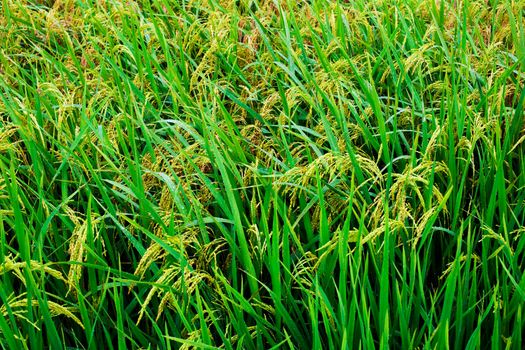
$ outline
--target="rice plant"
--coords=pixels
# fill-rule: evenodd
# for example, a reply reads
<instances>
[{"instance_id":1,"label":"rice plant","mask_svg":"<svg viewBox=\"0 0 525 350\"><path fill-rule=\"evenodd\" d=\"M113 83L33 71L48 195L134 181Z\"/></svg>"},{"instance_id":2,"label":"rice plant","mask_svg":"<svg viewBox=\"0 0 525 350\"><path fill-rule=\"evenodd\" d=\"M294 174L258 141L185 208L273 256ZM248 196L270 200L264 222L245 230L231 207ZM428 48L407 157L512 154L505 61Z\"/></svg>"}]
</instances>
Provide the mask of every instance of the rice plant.
<instances>
[{"instance_id":1,"label":"rice plant","mask_svg":"<svg viewBox=\"0 0 525 350\"><path fill-rule=\"evenodd\" d=\"M520 349L525 339L525 130L525 2L521 0L302 0L298 1L254 0L2 0L0 12L0 345L7 349L462 349Z\"/></svg>"}]
</instances>

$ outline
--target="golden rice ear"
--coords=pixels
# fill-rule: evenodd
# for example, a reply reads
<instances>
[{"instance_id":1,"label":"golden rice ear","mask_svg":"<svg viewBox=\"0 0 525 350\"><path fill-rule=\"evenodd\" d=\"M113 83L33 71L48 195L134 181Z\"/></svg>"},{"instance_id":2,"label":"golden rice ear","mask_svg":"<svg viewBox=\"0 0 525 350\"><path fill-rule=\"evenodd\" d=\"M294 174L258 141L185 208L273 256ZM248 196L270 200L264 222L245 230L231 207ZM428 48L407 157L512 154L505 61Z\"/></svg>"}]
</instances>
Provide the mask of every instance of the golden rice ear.
<instances>
[{"instance_id":1,"label":"golden rice ear","mask_svg":"<svg viewBox=\"0 0 525 350\"><path fill-rule=\"evenodd\" d=\"M438 212L439 212L437 205L436 207L431 208L420 217L416 225L415 233L414 235L413 246L416 247L419 240L422 235L423 232L427 226L426 226L429 221L432 217L434 215Z\"/></svg>"},{"instance_id":2,"label":"golden rice ear","mask_svg":"<svg viewBox=\"0 0 525 350\"><path fill-rule=\"evenodd\" d=\"M341 243L340 241L341 237L341 230L339 227L334 233L330 240L323 245L317 249L317 252L322 252L318 257L318 258L314 265L314 269L318 269L321 264L327 259L329 255L337 249ZM346 244L354 243L357 242L358 230L351 230L348 234Z\"/></svg>"},{"instance_id":3,"label":"golden rice ear","mask_svg":"<svg viewBox=\"0 0 525 350\"><path fill-rule=\"evenodd\" d=\"M199 346L198 345L202 338L202 330L198 328L196 328L196 329L190 332L184 337L184 341L182 341L182 344L179 349L182 350L198 350Z\"/></svg>"},{"instance_id":4,"label":"golden rice ear","mask_svg":"<svg viewBox=\"0 0 525 350\"><path fill-rule=\"evenodd\" d=\"M4 262L0 266L0 275L11 272L26 286L26 280L23 271L29 265L25 262L16 262L12 255L4 256ZM70 285L68 280L64 276L61 271L59 271L50 267L49 264L44 264L37 261L31 260L29 263L30 272L31 271L43 272L56 279L63 281L66 285Z\"/></svg>"},{"instance_id":5,"label":"golden rice ear","mask_svg":"<svg viewBox=\"0 0 525 350\"><path fill-rule=\"evenodd\" d=\"M9 313L13 314L17 318L26 321L39 331L41 329L35 324L30 322L28 318L25 317L26 310L28 305L26 297L27 293L23 293L18 296L13 293L8 296L6 303L0 306L0 314L5 318L9 317Z\"/></svg>"},{"instance_id":6,"label":"golden rice ear","mask_svg":"<svg viewBox=\"0 0 525 350\"><path fill-rule=\"evenodd\" d=\"M9 139L16 134L19 128L15 126L10 125L6 127L2 127L0 131L0 154L1 154L9 150L17 149L16 148L18 143L14 143ZM0 181L0 192L2 189L2 185L3 179L1 183Z\"/></svg>"},{"instance_id":7,"label":"golden rice ear","mask_svg":"<svg viewBox=\"0 0 525 350\"><path fill-rule=\"evenodd\" d=\"M78 317L73 314L72 310L76 310L77 309L72 309L51 301L48 301L48 306L52 316L58 316L60 315L65 316L71 319L76 323L83 329L84 329L84 327L82 323ZM34 300L33 302L33 306L35 306L39 305L38 301Z\"/></svg>"},{"instance_id":8,"label":"golden rice ear","mask_svg":"<svg viewBox=\"0 0 525 350\"><path fill-rule=\"evenodd\" d=\"M156 317L157 321L160 318L167 305L176 303L178 302L173 293L184 293L187 295L193 295L196 289L201 282L206 281L212 284L214 280L209 274L184 267L174 265L166 268L161 276L154 282L153 286L148 293L146 298L140 309L138 319L136 323L138 325L143 317L148 306L156 295L160 298L160 305ZM170 289L162 289L157 286L170 286Z\"/></svg>"},{"instance_id":9,"label":"golden rice ear","mask_svg":"<svg viewBox=\"0 0 525 350\"><path fill-rule=\"evenodd\" d=\"M300 257L298 261L294 264L292 274L292 278L296 285L292 287L294 288L303 289L309 292L313 293L312 287L313 283L313 278L317 270L319 257L312 252L306 251L303 256Z\"/></svg>"},{"instance_id":10,"label":"golden rice ear","mask_svg":"<svg viewBox=\"0 0 525 350\"><path fill-rule=\"evenodd\" d=\"M470 260L474 267L475 265L474 269L476 269L482 264L481 259L477 254L473 253L468 256L464 254L462 254L459 258L459 263L463 263L467 261L467 259L471 259ZM454 266L454 262L451 262L447 264L447 268L446 269L442 271L441 276L439 276L439 279L443 280L444 279L449 275L452 270Z\"/></svg>"},{"instance_id":11,"label":"golden rice ear","mask_svg":"<svg viewBox=\"0 0 525 350\"><path fill-rule=\"evenodd\" d=\"M386 232L387 228L386 222L382 222L380 226L375 228L367 234L361 239L361 244L365 244L368 242L373 241ZM388 220L388 232L395 232L398 230L403 229L405 225L402 221L398 220L385 218L385 221Z\"/></svg>"},{"instance_id":12,"label":"golden rice ear","mask_svg":"<svg viewBox=\"0 0 525 350\"><path fill-rule=\"evenodd\" d=\"M82 269L82 263L84 259L84 246L87 236L87 226L85 222L75 229L71 238L70 246L68 251L70 256L70 263L71 263L68 275L68 280L71 286L77 285L81 277ZM69 292L73 289L70 287Z\"/></svg>"},{"instance_id":13,"label":"golden rice ear","mask_svg":"<svg viewBox=\"0 0 525 350\"><path fill-rule=\"evenodd\" d=\"M221 237L216 239L212 241L207 244L201 245L199 250L196 254L197 259L195 265L197 270L201 270L210 272L214 270L218 265L217 259L220 254L226 252L228 248L228 243L226 239Z\"/></svg>"},{"instance_id":14,"label":"golden rice ear","mask_svg":"<svg viewBox=\"0 0 525 350\"><path fill-rule=\"evenodd\" d=\"M499 253L504 250L505 252L509 253L510 256L514 257L514 250L509 239L501 234L496 232L490 227L486 225L482 225L482 230L486 233L482 237L481 241L492 240L496 242L499 246L494 251L487 259L488 260L498 256ZM512 232L517 233L525 232L525 228L521 228L519 229Z\"/></svg>"},{"instance_id":15,"label":"golden rice ear","mask_svg":"<svg viewBox=\"0 0 525 350\"><path fill-rule=\"evenodd\" d=\"M144 274L151 264L160 262L167 254L166 250L157 243L153 242L148 248L140 260L134 272L135 275L142 279ZM132 287L130 285L130 290Z\"/></svg>"},{"instance_id":16,"label":"golden rice ear","mask_svg":"<svg viewBox=\"0 0 525 350\"><path fill-rule=\"evenodd\" d=\"M10 253L9 255L8 255L4 257L4 261L0 266L0 275L13 271L13 272L23 283L25 286L25 277L24 277L22 272L20 269L24 267L26 265L20 265L16 263L15 262Z\"/></svg>"},{"instance_id":17,"label":"golden rice ear","mask_svg":"<svg viewBox=\"0 0 525 350\"><path fill-rule=\"evenodd\" d=\"M137 326L139 324L145 313L148 306L154 297L156 293L159 293L160 291L159 285L172 285L172 282L180 272L180 268L177 266L173 266L165 269L163 273L159 278L153 285L153 286L148 293L143 303L142 303L138 318L136 322Z\"/></svg>"},{"instance_id":18,"label":"golden rice ear","mask_svg":"<svg viewBox=\"0 0 525 350\"><path fill-rule=\"evenodd\" d=\"M82 275L83 268L82 263L84 262L86 250L85 247L88 234L88 220L80 218L77 214L68 207L66 207L66 211L69 217L76 225L76 226L70 239L70 243L68 251L70 258L70 267L67 279L67 282L69 286L68 292L74 291ZM98 224L104 218L95 213L91 213L88 215L92 215L91 222L91 228L94 235L93 239L96 240L99 238Z\"/></svg>"},{"instance_id":19,"label":"golden rice ear","mask_svg":"<svg viewBox=\"0 0 525 350\"><path fill-rule=\"evenodd\" d=\"M211 39L202 58L197 67L192 74L190 82L189 92L197 95L206 93L209 83L209 78L215 71L217 56L217 54L221 49L222 42L225 42L225 37L229 36L231 25L231 16L223 13L219 15L217 12L211 12L209 20L205 29L211 31ZM196 43L202 40L200 37L200 30L196 30L194 39ZM200 25L197 20L192 26L196 25L197 27L202 25Z\"/></svg>"},{"instance_id":20,"label":"golden rice ear","mask_svg":"<svg viewBox=\"0 0 525 350\"><path fill-rule=\"evenodd\" d=\"M4 317L8 317L9 314L13 314L18 318L30 322L25 316L28 307L39 307L41 306L39 301L34 299L30 300L26 298L27 293L23 293L23 294L16 296L13 293L8 299L7 305L0 306L0 314ZM46 303L52 317L60 316L64 316L69 318L79 325L84 330L84 326L78 317L72 312L77 310L75 309L66 307L53 301L47 300ZM9 312L7 311L7 307L9 307Z\"/></svg>"}]
</instances>

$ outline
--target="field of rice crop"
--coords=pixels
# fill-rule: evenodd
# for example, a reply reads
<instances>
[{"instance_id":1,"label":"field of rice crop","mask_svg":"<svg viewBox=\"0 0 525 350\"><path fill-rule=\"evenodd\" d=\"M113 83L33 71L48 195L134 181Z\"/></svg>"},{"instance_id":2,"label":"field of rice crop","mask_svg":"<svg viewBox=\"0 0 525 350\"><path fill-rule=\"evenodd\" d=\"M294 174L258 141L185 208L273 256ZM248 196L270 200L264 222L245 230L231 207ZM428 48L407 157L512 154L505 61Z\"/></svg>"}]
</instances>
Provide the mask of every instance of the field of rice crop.
<instances>
[{"instance_id":1,"label":"field of rice crop","mask_svg":"<svg viewBox=\"0 0 525 350\"><path fill-rule=\"evenodd\" d=\"M525 331L525 0L129 0L1 0L0 5L0 346L10 349L522 349Z\"/></svg>"}]
</instances>

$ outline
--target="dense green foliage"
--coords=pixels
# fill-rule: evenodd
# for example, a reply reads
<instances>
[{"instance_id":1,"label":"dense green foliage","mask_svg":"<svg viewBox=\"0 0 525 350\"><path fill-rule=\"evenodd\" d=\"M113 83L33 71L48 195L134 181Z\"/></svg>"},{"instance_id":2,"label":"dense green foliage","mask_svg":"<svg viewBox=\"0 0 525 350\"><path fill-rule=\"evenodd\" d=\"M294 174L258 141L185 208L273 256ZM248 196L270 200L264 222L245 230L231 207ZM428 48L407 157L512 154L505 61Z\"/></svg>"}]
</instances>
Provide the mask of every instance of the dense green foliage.
<instances>
[{"instance_id":1,"label":"dense green foliage","mask_svg":"<svg viewBox=\"0 0 525 350\"><path fill-rule=\"evenodd\" d=\"M255 0L120 1L114 0L2 0L0 12L0 343L3 348L157 349L196 348L252 349L455 348L519 348L523 342L525 295L525 1L498 0L452 1L426 0L285 1Z\"/></svg>"}]
</instances>

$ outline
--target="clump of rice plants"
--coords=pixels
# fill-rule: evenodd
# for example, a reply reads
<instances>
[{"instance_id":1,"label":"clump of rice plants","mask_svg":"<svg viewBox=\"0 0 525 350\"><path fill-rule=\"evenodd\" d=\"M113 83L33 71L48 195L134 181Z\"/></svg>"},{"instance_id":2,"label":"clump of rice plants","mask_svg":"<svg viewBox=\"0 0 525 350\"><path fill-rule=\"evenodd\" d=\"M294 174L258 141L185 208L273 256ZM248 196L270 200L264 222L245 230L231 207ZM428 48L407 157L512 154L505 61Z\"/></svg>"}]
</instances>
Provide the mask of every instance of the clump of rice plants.
<instances>
[{"instance_id":1,"label":"clump of rice plants","mask_svg":"<svg viewBox=\"0 0 525 350\"><path fill-rule=\"evenodd\" d=\"M185 1L3 0L0 9L0 345L8 349L258 349L487 348L521 348L525 326L525 74L525 2L510 0L354 0L350 1L194 0Z\"/></svg>"}]
</instances>

